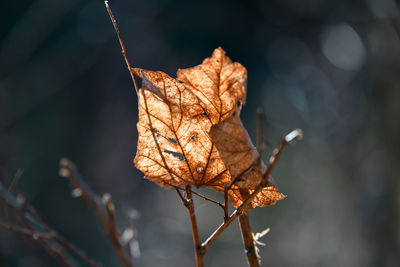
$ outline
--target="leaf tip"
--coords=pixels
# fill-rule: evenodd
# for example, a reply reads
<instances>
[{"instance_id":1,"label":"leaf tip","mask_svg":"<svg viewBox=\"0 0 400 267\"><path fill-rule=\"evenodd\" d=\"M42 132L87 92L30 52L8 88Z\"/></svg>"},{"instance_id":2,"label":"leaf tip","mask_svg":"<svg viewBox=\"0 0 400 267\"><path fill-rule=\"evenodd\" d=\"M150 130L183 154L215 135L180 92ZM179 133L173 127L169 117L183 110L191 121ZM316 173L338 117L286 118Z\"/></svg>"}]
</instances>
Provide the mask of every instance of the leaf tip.
<instances>
[{"instance_id":1,"label":"leaf tip","mask_svg":"<svg viewBox=\"0 0 400 267\"><path fill-rule=\"evenodd\" d=\"M221 47L219 47L215 49L214 50L212 54L212 58L223 57L227 54L226 53L225 50Z\"/></svg>"}]
</instances>

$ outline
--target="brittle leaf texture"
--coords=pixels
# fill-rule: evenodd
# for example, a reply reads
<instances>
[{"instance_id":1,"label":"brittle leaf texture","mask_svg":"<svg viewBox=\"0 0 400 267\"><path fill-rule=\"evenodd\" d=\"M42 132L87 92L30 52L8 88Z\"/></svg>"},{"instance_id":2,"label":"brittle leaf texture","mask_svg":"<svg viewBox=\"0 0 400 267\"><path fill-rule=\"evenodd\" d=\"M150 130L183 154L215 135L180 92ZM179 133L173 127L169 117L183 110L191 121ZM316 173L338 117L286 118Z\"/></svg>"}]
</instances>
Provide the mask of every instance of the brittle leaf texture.
<instances>
[{"instance_id":1,"label":"brittle leaf texture","mask_svg":"<svg viewBox=\"0 0 400 267\"><path fill-rule=\"evenodd\" d=\"M225 164L231 176L231 180L237 179L228 192L234 207L239 207L243 202L255 189L260 183L266 171L266 167L261 159L240 119L240 106L235 115L216 125L211 128L210 135L213 142L217 149L222 160ZM262 189L250 203L249 208L261 207L275 204L277 200L281 200L285 197L274 184L271 178L270 179L267 186Z\"/></svg>"},{"instance_id":2,"label":"brittle leaf texture","mask_svg":"<svg viewBox=\"0 0 400 267\"><path fill-rule=\"evenodd\" d=\"M239 118L240 109L245 102L247 75L246 69L239 63L233 63L225 54L223 49L217 48L210 58L205 59L202 64L191 68L178 70L177 80L160 71L154 72L136 68L132 70L142 79L142 87L139 92L139 119L137 126L139 136L136 156L134 160L136 167L144 173L146 178L165 188L193 185L197 187L209 187L222 191L238 175L242 172L242 179L232 187L229 193L234 206L238 207L246 196L251 193L261 180L265 167L260 158ZM251 204L249 208L269 205L284 197L272 183L258 194ZM230 150L233 146L236 150Z\"/></svg>"}]
</instances>

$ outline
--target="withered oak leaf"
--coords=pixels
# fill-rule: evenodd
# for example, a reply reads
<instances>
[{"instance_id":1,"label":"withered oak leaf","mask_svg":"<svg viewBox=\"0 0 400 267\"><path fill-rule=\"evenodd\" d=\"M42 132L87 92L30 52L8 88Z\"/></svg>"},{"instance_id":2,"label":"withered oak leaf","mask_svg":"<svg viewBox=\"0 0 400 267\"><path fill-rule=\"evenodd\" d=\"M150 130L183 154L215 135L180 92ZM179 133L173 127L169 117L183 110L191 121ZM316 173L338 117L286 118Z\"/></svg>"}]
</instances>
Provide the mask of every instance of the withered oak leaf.
<instances>
[{"instance_id":1,"label":"withered oak leaf","mask_svg":"<svg viewBox=\"0 0 400 267\"><path fill-rule=\"evenodd\" d=\"M160 71L154 72L136 68L132 70L142 79L142 87L139 91L139 120L137 124L138 136L137 154L134 160L136 167L144 173L146 178L166 188L193 185L197 187L209 187L222 191L231 181L235 177L248 168L248 172L243 174L242 181L236 183L229 192L233 205L237 207L241 204L243 200L258 184L265 167L253 146L239 118L240 108L245 103L247 74L246 69L239 63L233 63L225 54L224 50L217 48L210 58L205 59L202 64L191 68L178 70L177 80ZM282 198L282 194L271 184L262 191L251 203L250 207L269 205ZM238 154L228 149L237 148Z\"/></svg>"}]
</instances>

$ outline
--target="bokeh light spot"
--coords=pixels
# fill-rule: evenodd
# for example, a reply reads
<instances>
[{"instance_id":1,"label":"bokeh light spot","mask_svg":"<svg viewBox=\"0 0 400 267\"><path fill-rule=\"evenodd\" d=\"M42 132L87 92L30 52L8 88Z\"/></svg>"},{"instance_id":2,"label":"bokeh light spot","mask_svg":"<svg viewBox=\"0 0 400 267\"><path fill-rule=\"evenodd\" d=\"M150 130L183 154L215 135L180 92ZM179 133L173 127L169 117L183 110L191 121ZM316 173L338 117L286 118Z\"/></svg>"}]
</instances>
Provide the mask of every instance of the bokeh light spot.
<instances>
[{"instance_id":1,"label":"bokeh light spot","mask_svg":"<svg viewBox=\"0 0 400 267\"><path fill-rule=\"evenodd\" d=\"M365 48L359 36L356 32L350 25L346 24L340 24L336 25L327 27L322 35L321 42L322 49L323 53L328 60L335 66L344 70L351 71L359 70L362 66L365 60L366 54Z\"/></svg>"}]
</instances>

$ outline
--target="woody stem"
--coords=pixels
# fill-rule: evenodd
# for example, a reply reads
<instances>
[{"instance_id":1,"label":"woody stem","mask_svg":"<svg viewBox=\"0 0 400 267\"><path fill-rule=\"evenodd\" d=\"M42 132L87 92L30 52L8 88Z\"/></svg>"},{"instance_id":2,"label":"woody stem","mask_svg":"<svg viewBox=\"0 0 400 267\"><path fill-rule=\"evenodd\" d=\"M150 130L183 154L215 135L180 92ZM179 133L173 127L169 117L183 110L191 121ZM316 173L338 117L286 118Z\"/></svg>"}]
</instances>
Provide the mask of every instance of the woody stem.
<instances>
[{"instance_id":1,"label":"woody stem","mask_svg":"<svg viewBox=\"0 0 400 267\"><path fill-rule=\"evenodd\" d=\"M243 243L249 266L252 267L259 267L259 260L256 253L256 249L249 218L247 211L244 211L239 217L239 224L241 231ZM263 136L262 121L262 117L263 113L261 108L258 108L257 111L256 123L257 139L257 148L260 158L262 153L262 142ZM241 192L247 195L249 195L245 192Z\"/></svg>"},{"instance_id":2,"label":"woody stem","mask_svg":"<svg viewBox=\"0 0 400 267\"><path fill-rule=\"evenodd\" d=\"M183 203L187 209L189 214L191 224L193 241L194 249L195 253L196 267L202 267L204 266L203 259L204 252L200 249L201 247L196 217L195 212L194 203L193 203L191 186L186 186L185 190L186 192L186 197L185 199L179 191L180 190L176 190Z\"/></svg>"},{"instance_id":3,"label":"woody stem","mask_svg":"<svg viewBox=\"0 0 400 267\"><path fill-rule=\"evenodd\" d=\"M259 261L256 253L256 249L250 224L249 217L246 210L239 217L239 223L241 231L243 242L245 249L245 254L246 252L248 262L250 267L259 267Z\"/></svg>"}]
</instances>

